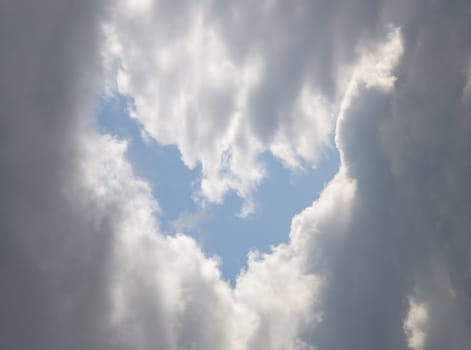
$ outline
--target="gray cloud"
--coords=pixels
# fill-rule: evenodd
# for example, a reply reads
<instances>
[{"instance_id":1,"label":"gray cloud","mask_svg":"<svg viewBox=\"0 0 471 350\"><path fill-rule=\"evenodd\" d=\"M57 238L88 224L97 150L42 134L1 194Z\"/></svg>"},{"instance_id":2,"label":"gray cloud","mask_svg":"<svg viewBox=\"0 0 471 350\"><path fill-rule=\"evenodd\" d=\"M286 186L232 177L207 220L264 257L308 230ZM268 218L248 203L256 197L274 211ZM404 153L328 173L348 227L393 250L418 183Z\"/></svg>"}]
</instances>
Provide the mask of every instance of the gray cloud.
<instances>
[{"instance_id":1,"label":"gray cloud","mask_svg":"<svg viewBox=\"0 0 471 350\"><path fill-rule=\"evenodd\" d=\"M0 4L0 45L2 53L0 60L1 90L0 97L1 111L0 126L1 160L0 191L2 195L0 212L1 238L0 347L5 348L30 349L91 348L103 337L102 315L107 302L103 294L106 282L105 269L109 243L106 231L111 225L105 216L96 222L89 218L76 195L67 191L70 180L76 176L77 160L77 135L83 127L82 113L90 114L90 99L97 86L94 77L99 63L97 54L98 42L98 18L102 12L101 6L89 1L75 3L50 0L41 2L29 1L7 1Z\"/></svg>"},{"instance_id":2,"label":"gray cloud","mask_svg":"<svg viewBox=\"0 0 471 350\"><path fill-rule=\"evenodd\" d=\"M467 246L469 200L467 179L470 171L465 150L469 147L469 111L462 99L470 56L469 33L469 2L444 3L432 4L419 4L412 21L404 21L401 25L404 38L404 55L397 69L397 80L395 88L389 96L366 89L351 106L339 131L350 176L356 180L357 189L352 209L352 223L345 229L347 236L339 241L326 238L324 244L328 247L326 269L328 284L323 297L324 321L311 335L311 339L321 348L354 349L396 349L407 348L406 340L401 335L408 307L408 297L417 293L428 309L427 334L424 349L437 349L441 348L464 349L470 341L466 330L469 323L467 316L469 290L467 286L469 257L462 248Z\"/></svg>"}]
</instances>

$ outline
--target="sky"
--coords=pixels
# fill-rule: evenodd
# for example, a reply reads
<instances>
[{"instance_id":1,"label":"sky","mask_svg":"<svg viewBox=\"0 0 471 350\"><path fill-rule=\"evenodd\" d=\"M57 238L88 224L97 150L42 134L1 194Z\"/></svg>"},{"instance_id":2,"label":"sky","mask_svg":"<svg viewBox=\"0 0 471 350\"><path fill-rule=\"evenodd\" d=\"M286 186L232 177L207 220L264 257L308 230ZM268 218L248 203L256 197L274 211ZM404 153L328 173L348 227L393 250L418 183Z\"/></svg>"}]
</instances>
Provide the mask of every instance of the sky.
<instances>
[{"instance_id":1,"label":"sky","mask_svg":"<svg viewBox=\"0 0 471 350\"><path fill-rule=\"evenodd\" d=\"M0 194L0 349L271 350L464 350L471 344L471 256L469 252L471 219L471 162L471 5L469 1L384 0L245 1L183 0L82 0L8 0L0 2Z\"/></svg>"}]
</instances>

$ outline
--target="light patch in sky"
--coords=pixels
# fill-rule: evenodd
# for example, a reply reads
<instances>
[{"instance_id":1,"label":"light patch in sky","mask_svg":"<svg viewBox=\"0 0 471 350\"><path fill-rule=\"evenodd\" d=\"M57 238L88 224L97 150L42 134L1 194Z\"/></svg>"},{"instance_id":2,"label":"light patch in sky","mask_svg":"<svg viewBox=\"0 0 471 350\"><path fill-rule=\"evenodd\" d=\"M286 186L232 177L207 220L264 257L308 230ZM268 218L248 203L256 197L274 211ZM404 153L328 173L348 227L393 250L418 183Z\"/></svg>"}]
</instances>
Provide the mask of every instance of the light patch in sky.
<instances>
[{"instance_id":1,"label":"light patch in sky","mask_svg":"<svg viewBox=\"0 0 471 350\"><path fill-rule=\"evenodd\" d=\"M417 301L410 297L409 300L409 310L406 318L404 322L404 331L407 337L408 343L409 348L415 350L420 350L424 348L426 337L426 329L428 318L428 310L425 304L417 302Z\"/></svg>"},{"instance_id":2,"label":"light patch in sky","mask_svg":"<svg viewBox=\"0 0 471 350\"><path fill-rule=\"evenodd\" d=\"M337 150L333 147L325 149L318 167L299 170L287 169L267 151L258 159L264 164L267 176L257 188L254 194L254 202L257 209L253 214L246 217L238 215L243 200L234 193L228 193L221 204L213 203L205 203L202 207L195 197L201 175L200 167L191 170L182 163L180 154L176 146L162 146L144 135L137 120L129 116L128 109L132 99L120 95L104 96L99 99L98 128L101 132L129 140L127 155L137 175L149 182L160 207L159 219L163 230L168 234L181 233L189 234L197 240L207 254L220 256L221 260L221 268L224 278L234 281L241 269L247 267L247 255L250 251L269 252L271 246L288 242L292 217L309 206L318 196L325 185L338 170L339 158Z\"/></svg>"}]
</instances>

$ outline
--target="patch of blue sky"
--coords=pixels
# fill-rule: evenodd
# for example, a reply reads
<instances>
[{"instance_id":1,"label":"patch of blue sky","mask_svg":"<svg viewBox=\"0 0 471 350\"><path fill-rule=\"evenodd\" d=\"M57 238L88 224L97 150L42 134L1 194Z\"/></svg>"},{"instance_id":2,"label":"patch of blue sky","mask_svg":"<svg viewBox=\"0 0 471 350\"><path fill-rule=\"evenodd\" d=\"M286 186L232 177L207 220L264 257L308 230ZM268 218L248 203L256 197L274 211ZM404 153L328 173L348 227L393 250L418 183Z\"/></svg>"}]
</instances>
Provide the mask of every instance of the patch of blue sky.
<instances>
[{"instance_id":1,"label":"patch of blue sky","mask_svg":"<svg viewBox=\"0 0 471 350\"><path fill-rule=\"evenodd\" d=\"M197 188L197 181L200 173L199 169L190 170L182 163L178 149L174 146L161 146L150 138L143 139L139 122L135 119L130 117L128 111L128 105L132 100L123 96L115 95L111 97L105 95L99 98L97 121L97 127L99 131L128 141L127 158L131 163L137 176L147 181L151 186L154 197L157 198L161 210L160 215L161 226L165 233L172 232L171 222L179 217L182 212L194 212L198 209L192 198L192 194Z\"/></svg>"},{"instance_id":2,"label":"patch of blue sky","mask_svg":"<svg viewBox=\"0 0 471 350\"><path fill-rule=\"evenodd\" d=\"M217 253L223 260L222 271L224 276L232 279L239 273L240 269L246 267L247 253L251 250L257 250L261 252L268 252L271 245L288 242L291 222L292 217L311 204L317 198L327 182L331 179L338 170L339 158L336 150L329 150L317 168L295 173L285 168L267 152L262 158L267 170L267 176L259 186L255 194L256 208L255 214L245 218L241 218L235 215L240 210L241 200L234 194L228 196L222 205L212 207L208 218L202 222L198 228L197 236L205 251Z\"/></svg>"},{"instance_id":3,"label":"patch of blue sky","mask_svg":"<svg viewBox=\"0 0 471 350\"><path fill-rule=\"evenodd\" d=\"M177 229L192 236L200 244L207 255L218 255L222 262L221 268L224 279L234 282L241 269L246 267L247 255L250 250L269 252L270 246L288 241L292 217L311 204L318 196L325 185L337 172L339 164L339 156L336 148L327 149L316 169L308 169L302 172L294 172L286 169L269 153L263 154L261 158L267 170L267 175L255 192L256 213L246 218L237 217L243 201L234 194L227 195L222 204L211 204L202 209L193 200L193 193L198 190L198 184L201 174L198 168L190 170L182 163L178 149L173 146L161 146L155 142L143 139L138 121L129 117L127 105L130 99L120 96L110 97L100 97L99 103L97 126L100 132L106 133L129 140L127 156L138 176L149 182L161 208L160 220L162 229L170 235Z\"/></svg>"}]
</instances>

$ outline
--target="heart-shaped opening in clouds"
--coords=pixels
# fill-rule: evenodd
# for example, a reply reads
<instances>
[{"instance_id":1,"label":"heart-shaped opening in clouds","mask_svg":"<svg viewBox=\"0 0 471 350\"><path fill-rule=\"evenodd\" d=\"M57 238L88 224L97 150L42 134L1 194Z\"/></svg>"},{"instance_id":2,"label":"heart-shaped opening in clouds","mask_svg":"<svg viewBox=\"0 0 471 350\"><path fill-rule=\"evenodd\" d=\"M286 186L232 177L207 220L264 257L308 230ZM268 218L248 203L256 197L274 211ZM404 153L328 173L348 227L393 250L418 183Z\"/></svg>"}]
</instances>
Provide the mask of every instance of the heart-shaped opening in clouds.
<instances>
[{"instance_id":1,"label":"heart-shaped opening in clouds","mask_svg":"<svg viewBox=\"0 0 471 350\"><path fill-rule=\"evenodd\" d=\"M101 132L127 141L127 158L131 163L136 175L148 182L159 205L158 219L164 232L168 234L182 233L192 236L209 256L215 255L221 258L221 269L224 278L233 282L241 270L247 268L247 256L251 250L267 254L272 246L288 242L291 222L292 218L315 200L329 180L333 178L339 167L338 153L334 147L326 148L316 169L288 169L269 153L263 154L259 159L265 170L265 177L257 186L252 194L255 210L247 216L238 215L245 200L232 193L227 193L221 203L202 203L194 199L201 179L201 166L191 170L181 162L181 154L175 146L161 146L150 138L144 136L142 126L136 119L131 117L129 111L132 106L132 99L116 94L112 96L102 96L99 100L97 127Z\"/></svg>"},{"instance_id":2,"label":"heart-shaped opening in clouds","mask_svg":"<svg viewBox=\"0 0 471 350\"><path fill-rule=\"evenodd\" d=\"M339 168L339 160L334 139L336 124L355 97L360 86L367 85L389 90L394 82L391 72L402 52L399 29L391 29L385 47L375 48L375 41L357 46L347 43L339 59L354 61L337 68L337 76L325 76L325 66L321 70L301 54L318 47L315 33L302 41L265 41L255 35L259 47L237 48L238 40L245 39L242 33L233 32L235 24L228 19L223 23L204 17L204 11L198 15L191 14L176 32L162 26L161 13L144 13L136 8L118 6L115 15L105 27L103 53L106 66L110 67L108 89L113 97L103 99L99 122L105 131L131 138L128 155L138 175L149 181L161 206L160 220L166 233L180 232L192 235L208 254L222 256L224 275L232 279L246 266L246 254L253 249L268 253L270 246L287 242L292 217L310 205ZM310 26L311 19L295 13L287 13L292 19ZM289 23L286 28L268 25L274 35L282 35ZM166 24L177 15L162 9L170 18L165 19ZM296 59L292 57L294 48L298 51ZM144 33L153 33L152 40Z\"/></svg>"}]
</instances>

